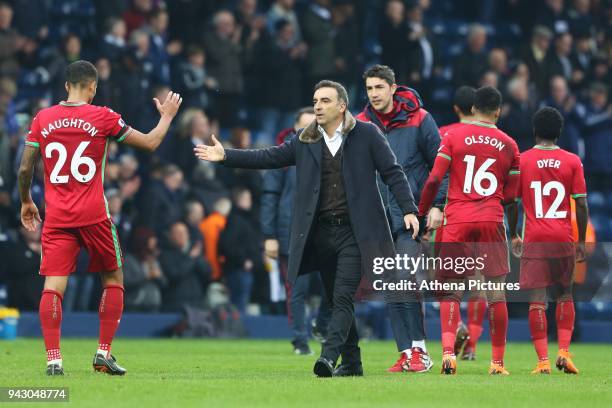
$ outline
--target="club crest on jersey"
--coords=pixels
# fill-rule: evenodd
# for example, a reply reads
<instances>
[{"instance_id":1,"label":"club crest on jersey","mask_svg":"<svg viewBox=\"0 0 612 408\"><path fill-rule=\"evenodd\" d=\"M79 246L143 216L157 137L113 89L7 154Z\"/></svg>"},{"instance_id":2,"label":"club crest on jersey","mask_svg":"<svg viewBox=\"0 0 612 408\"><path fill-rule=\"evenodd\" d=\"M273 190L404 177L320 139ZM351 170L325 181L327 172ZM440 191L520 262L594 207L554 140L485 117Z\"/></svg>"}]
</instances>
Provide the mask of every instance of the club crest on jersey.
<instances>
[{"instance_id":1,"label":"club crest on jersey","mask_svg":"<svg viewBox=\"0 0 612 408\"><path fill-rule=\"evenodd\" d=\"M98 132L97 128L90 123L82 119L70 118L62 118L49 123L46 127L41 130L41 135L45 138L53 131L64 128L75 128L84 130L87 133L94 137Z\"/></svg>"},{"instance_id":2,"label":"club crest on jersey","mask_svg":"<svg viewBox=\"0 0 612 408\"><path fill-rule=\"evenodd\" d=\"M476 135L472 135L465 138L465 144L469 146L473 144L487 144L501 151L505 148L505 144L496 138L488 136L482 135L474 136Z\"/></svg>"}]
</instances>

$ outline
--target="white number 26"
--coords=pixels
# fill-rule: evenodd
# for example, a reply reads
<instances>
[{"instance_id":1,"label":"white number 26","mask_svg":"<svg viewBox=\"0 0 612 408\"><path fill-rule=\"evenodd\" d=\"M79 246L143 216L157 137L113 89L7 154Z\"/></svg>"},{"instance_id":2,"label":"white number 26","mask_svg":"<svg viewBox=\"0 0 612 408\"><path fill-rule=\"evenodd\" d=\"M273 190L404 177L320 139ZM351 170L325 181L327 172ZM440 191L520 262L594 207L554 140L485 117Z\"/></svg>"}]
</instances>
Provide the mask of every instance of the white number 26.
<instances>
[{"instance_id":1,"label":"white number 26","mask_svg":"<svg viewBox=\"0 0 612 408\"><path fill-rule=\"evenodd\" d=\"M95 161L89 157L83 157L82 154L90 142L86 141L85 142L81 142L74 153L70 163L70 171L74 179L82 183L88 182L94 177L96 170ZM45 149L45 154L46 158L52 158L54 150L58 152L58 159L50 175L50 181L54 184L64 184L69 182L69 175L60 175L59 173L67 159L67 151L65 146L58 142L52 142L47 145ZM87 166L87 172L84 174L80 173L79 168L82 165Z\"/></svg>"}]
</instances>

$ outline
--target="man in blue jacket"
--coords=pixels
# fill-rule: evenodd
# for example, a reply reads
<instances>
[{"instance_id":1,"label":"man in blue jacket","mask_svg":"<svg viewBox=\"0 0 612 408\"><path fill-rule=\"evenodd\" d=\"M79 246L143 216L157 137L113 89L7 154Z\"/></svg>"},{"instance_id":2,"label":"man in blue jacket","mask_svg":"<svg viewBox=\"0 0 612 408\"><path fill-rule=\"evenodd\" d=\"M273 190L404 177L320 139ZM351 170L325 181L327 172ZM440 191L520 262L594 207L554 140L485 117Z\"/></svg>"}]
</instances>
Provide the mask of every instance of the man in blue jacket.
<instances>
[{"instance_id":1,"label":"man in blue jacket","mask_svg":"<svg viewBox=\"0 0 612 408\"><path fill-rule=\"evenodd\" d=\"M440 137L438 128L433 118L424 108L419 95L415 90L404 86L398 86L395 81L395 73L390 67L382 65L374 65L363 74L369 102L363 111L356 118L363 121L374 123L386 137L390 146L407 176L412 191L417 201L420 197L420 192L433 166L440 143ZM416 372L425 372L430 370L433 364L426 350L422 306L419 294L414 291L406 294L404 299L387 299L389 314L394 335L400 356L396 363L387 370L393 372L411 371ZM395 239L396 249L399 254L415 257L422 253L421 246L402 227L402 213L385 184L379 183L385 207ZM447 179L445 179L435 203L428 215L427 225L434 230L441 225L443 217L442 210L447 188ZM411 275L403 278L414 279L417 271L405 271Z\"/></svg>"},{"instance_id":2,"label":"man in blue jacket","mask_svg":"<svg viewBox=\"0 0 612 408\"><path fill-rule=\"evenodd\" d=\"M288 276L288 263L290 228L293 204L293 197L295 193L296 174L295 165L284 168L267 170L264 176L261 203L261 214L262 232L265 239L264 243L265 255L273 259L278 259L279 267L285 283L287 298L289 323L294 335L292 343L296 355L312 355L308 343L308 334L305 321L305 302L311 280L311 275L301 275L297 277L295 284L291 283ZM315 120L315 114L312 106L298 110L294 127L281 131L277 137L278 145L295 136L298 131L305 128ZM330 312L328 304L323 296L316 324L313 329L324 335ZM317 273L315 279L320 279Z\"/></svg>"}]
</instances>

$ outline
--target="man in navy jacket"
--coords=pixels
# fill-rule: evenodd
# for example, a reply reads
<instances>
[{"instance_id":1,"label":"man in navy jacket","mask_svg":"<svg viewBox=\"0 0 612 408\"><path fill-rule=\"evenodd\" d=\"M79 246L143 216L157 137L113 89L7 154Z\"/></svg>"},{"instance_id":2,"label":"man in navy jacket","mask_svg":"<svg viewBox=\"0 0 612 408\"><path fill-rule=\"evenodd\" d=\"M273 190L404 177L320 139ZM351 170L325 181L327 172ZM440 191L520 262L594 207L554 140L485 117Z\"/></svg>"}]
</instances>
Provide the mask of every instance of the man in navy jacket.
<instances>
[{"instance_id":1,"label":"man in navy jacket","mask_svg":"<svg viewBox=\"0 0 612 408\"><path fill-rule=\"evenodd\" d=\"M420 192L433 166L440 143L440 137L437 125L431 115L424 109L420 97L416 91L410 88L396 85L394 71L388 66L374 65L363 74L369 101L363 112L356 116L358 120L374 123L386 137L400 165L406 174L416 200L420 198ZM401 354L397 362L387 370L393 372L411 371L418 372L428 371L433 364L426 350L422 306L418 292L408 292L405 299L387 299L389 315L398 350ZM414 257L419 256L422 252L420 244L407 234L401 223L401 212L394 198L390 195L386 186L380 184L385 207L394 233L397 253ZM435 203L438 207L433 207L429 213L427 225L435 230L441 223L443 218L442 210L447 188L447 179L445 179ZM414 280L417 271L405 271L413 274L404 278Z\"/></svg>"},{"instance_id":2,"label":"man in navy jacket","mask_svg":"<svg viewBox=\"0 0 612 408\"><path fill-rule=\"evenodd\" d=\"M374 266L382 259L395 258L395 248L377 184L378 174L390 189L403 215L404 225L417 236L419 228L414 199L409 184L386 139L374 125L355 120L348 110L348 96L345 88L338 83L324 79L315 86L313 98L316 120L293 138L279 146L252 150L225 149L213 136L213 146L198 145L194 150L199 159L222 163L226 166L246 168L279 168L295 165L297 185L289 244L289 276L293 283L298 275L320 270L327 297L332 305L332 314L322 352L313 369L314 373L320 377L363 375L355 318L354 300L364 272L374 282ZM341 355L343 363L335 369L336 362Z\"/></svg>"}]
</instances>

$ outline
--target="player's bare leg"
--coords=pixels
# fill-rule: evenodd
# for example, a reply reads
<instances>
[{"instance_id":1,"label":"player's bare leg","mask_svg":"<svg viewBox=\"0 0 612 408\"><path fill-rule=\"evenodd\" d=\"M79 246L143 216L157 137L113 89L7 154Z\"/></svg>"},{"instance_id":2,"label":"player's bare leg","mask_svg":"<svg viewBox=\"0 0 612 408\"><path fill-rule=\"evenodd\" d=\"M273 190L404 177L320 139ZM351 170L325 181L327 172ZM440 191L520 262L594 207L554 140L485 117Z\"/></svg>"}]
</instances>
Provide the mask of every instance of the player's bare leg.
<instances>
[{"instance_id":1,"label":"player's bare leg","mask_svg":"<svg viewBox=\"0 0 612 408\"><path fill-rule=\"evenodd\" d=\"M61 325L62 317L62 301L68 280L68 276L46 276L43 290L39 307L39 314L41 325L47 356L47 375L64 375L62 358L60 350Z\"/></svg>"},{"instance_id":2,"label":"player's bare leg","mask_svg":"<svg viewBox=\"0 0 612 408\"><path fill-rule=\"evenodd\" d=\"M575 319L575 312L571 286L565 288L563 294L557 299L556 314L557 329L559 349L556 363L556 367L568 374L578 374L579 371L572 361L572 356L569 351L569 347L573 331Z\"/></svg>"},{"instance_id":3,"label":"player's bare leg","mask_svg":"<svg viewBox=\"0 0 612 408\"><path fill-rule=\"evenodd\" d=\"M456 356L454 352L454 343L455 343L460 311L460 300L463 294L463 291L450 291L443 294L440 303L440 315L442 334L442 341L443 353L441 373L451 375L456 374ZM449 279L445 282L462 282L462 279Z\"/></svg>"},{"instance_id":4,"label":"player's bare leg","mask_svg":"<svg viewBox=\"0 0 612 408\"><path fill-rule=\"evenodd\" d=\"M548 357L547 320L546 314L547 304L547 293L546 288L532 289L530 296L529 317L528 316L531 337L538 359L536 367L531 374L551 374L550 363Z\"/></svg>"},{"instance_id":5,"label":"player's bare leg","mask_svg":"<svg viewBox=\"0 0 612 408\"><path fill-rule=\"evenodd\" d=\"M508 320L508 314L505 295L505 291L503 290L487 290L487 296L489 311L489 324L492 347L492 356L489 374L501 374L505 375L509 374L504 365L504 358ZM485 282L490 282L494 284L502 284L505 280L505 275L494 277L485 277Z\"/></svg>"},{"instance_id":6,"label":"player's bare leg","mask_svg":"<svg viewBox=\"0 0 612 408\"><path fill-rule=\"evenodd\" d=\"M113 355L111 355L111 344L120 321L123 309L123 297L124 293L123 282L123 273L121 268L110 272L103 272L100 274L103 287L103 292L101 298L99 307L100 333L98 348L93 361L93 366L95 371L104 372L111 375L124 375L127 371L118 365Z\"/></svg>"}]
</instances>

